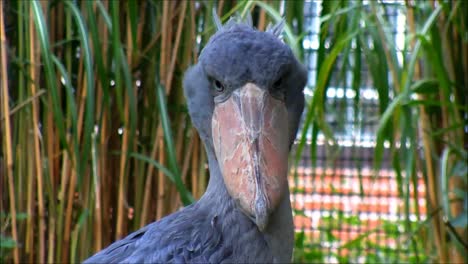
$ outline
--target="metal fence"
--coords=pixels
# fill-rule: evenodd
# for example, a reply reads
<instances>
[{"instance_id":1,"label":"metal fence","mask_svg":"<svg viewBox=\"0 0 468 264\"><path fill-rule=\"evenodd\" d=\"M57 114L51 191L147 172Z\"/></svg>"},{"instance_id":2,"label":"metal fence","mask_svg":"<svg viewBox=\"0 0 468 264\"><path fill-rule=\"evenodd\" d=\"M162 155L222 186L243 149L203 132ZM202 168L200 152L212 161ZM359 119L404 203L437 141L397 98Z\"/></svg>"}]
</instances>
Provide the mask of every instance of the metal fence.
<instances>
[{"instance_id":1,"label":"metal fence","mask_svg":"<svg viewBox=\"0 0 468 264\"><path fill-rule=\"evenodd\" d=\"M375 176L372 170L374 157L375 134L377 127L379 114L377 93L373 87L366 64L362 63L362 77L358 107L355 107L355 92L351 87L351 83L339 83L332 79L326 93L326 121L332 128L338 144L331 147L319 134L315 162L311 163L310 144L303 152L303 156L298 168L296 177L291 177L290 182L292 190L291 197L295 214L294 218L296 231L305 235L299 237L306 240L306 246L315 249L317 261L330 262L373 262L379 259L393 262L410 261L415 255L415 249L409 245L406 229L411 231L405 218L403 198L399 196L397 177L391 169L389 149L385 151L381 170ZM304 7L305 17L304 22L306 33L303 43L309 74L308 92L313 93L317 73L316 61L319 43L320 11L321 3L317 1L306 2ZM417 196L417 205L412 206L410 214L411 223L416 224L419 217L424 218L426 213L425 199L425 189L420 176L415 193L410 193L413 197ZM403 13L398 8L390 9L388 13L398 47L404 39ZM419 209L419 214L414 213Z\"/></svg>"}]
</instances>

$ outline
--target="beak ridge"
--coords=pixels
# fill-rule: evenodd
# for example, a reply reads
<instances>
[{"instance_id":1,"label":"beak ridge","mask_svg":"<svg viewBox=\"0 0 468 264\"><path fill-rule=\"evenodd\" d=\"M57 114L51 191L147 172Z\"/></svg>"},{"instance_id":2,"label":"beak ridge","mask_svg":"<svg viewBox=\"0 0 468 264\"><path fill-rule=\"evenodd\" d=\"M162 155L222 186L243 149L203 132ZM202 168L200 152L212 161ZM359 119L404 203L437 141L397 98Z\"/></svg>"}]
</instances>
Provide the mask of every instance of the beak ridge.
<instances>
[{"instance_id":1,"label":"beak ridge","mask_svg":"<svg viewBox=\"0 0 468 264\"><path fill-rule=\"evenodd\" d=\"M233 199L237 201L240 207L256 224L261 232L267 228L269 214L277 207L284 192L287 178L288 133L287 110L283 102L274 98L265 91L252 83L248 83L234 92L229 99L216 105L213 115L212 124L212 133L216 156L221 170L226 188Z\"/></svg>"}]
</instances>

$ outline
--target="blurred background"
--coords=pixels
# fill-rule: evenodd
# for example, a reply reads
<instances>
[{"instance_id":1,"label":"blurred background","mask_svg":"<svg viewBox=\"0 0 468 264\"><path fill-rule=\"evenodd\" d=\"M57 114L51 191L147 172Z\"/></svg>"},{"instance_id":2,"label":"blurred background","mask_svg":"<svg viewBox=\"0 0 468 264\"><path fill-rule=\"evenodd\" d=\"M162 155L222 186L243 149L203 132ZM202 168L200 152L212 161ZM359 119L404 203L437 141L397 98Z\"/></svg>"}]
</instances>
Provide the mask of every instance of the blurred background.
<instances>
[{"instance_id":1,"label":"blurred background","mask_svg":"<svg viewBox=\"0 0 468 264\"><path fill-rule=\"evenodd\" d=\"M129 1L31 1L0 1L0 143L0 262L79 262L119 238L191 203L203 194L209 177L204 150L188 115L181 83L184 71L197 61L198 54L214 31L211 11L215 8L223 21L234 15L243 17L251 12L254 24L260 30L284 18L286 23L283 39L308 69L309 78L305 93L307 100L300 131L290 156L290 185L296 231L294 263L466 263L468 244L467 222L468 214L467 170L468 2L460 0L414 1L346 1L342 0L324 1L161 1L155 0Z\"/></svg>"}]
</instances>

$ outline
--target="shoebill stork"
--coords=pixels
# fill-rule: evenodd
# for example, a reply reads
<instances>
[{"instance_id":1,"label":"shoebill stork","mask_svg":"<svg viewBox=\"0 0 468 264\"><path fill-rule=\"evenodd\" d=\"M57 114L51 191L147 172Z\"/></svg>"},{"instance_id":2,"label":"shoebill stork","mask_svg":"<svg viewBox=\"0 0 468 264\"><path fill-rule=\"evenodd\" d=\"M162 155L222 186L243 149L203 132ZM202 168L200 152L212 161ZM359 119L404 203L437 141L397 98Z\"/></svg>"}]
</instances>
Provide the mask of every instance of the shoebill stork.
<instances>
[{"instance_id":1,"label":"shoebill stork","mask_svg":"<svg viewBox=\"0 0 468 264\"><path fill-rule=\"evenodd\" d=\"M117 262L136 263L253 263L285 263L291 261L294 241L294 231L287 179L288 169L288 153L296 135L304 104L303 89L306 83L306 70L294 56L290 48L279 39L284 23L271 27L265 32L256 31L249 22L242 22L232 18L223 26L216 16L215 23L218 28L201 53L198 63L187 70L184 79L184 89L191 118L204 144L209 163L210 178L205 194L195 203L139 230L116 242L85 261L87 263Z\"/></svg>"}]
</instances>

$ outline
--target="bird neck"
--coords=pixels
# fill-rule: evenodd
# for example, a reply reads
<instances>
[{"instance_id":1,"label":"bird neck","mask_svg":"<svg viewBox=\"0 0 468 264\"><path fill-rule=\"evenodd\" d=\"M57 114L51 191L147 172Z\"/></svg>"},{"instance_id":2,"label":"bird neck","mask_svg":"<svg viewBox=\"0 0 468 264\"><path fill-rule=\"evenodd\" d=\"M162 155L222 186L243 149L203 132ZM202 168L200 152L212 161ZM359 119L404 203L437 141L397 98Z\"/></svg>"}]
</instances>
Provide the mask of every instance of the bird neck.
<instances>
[{"instance_id":1,"label":"bird neck","mask_svg":"<svg viewBox=\"0 0 468 264\"><path fill-rule=\"evenodd\" d=\"M216 196L225 195L229 196L223 178L222 173L220 168L212 145L205 143L205 146L207 155L209 170L210 175L209 180L205 194L202 196L211 196L215 195Z\"/></svg>"}]
</instances>

